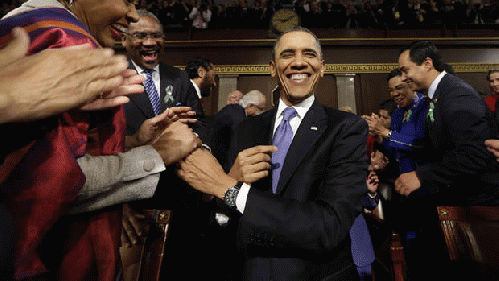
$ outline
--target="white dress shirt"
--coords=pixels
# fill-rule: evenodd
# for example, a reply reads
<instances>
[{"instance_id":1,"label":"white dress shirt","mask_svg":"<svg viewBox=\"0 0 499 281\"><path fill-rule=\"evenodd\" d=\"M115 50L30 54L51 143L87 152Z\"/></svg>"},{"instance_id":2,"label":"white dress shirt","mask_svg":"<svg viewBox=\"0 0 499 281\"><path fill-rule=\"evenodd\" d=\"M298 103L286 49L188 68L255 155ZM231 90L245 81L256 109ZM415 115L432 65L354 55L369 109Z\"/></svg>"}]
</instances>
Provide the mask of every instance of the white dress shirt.
<instances>
[{"instance_id":1,"label":"white dress shirt","mask_svg":"<svg viewBox=\"0 0 499 281\"><path fill-rule=\"evenodd\" d=\"M201 91L197 84L191 79L190 80L196 90L197 95L200 100L202 99Z\"/></svg>"},{"instance_id":2,"label":"white dress shirt","mask_svg":"<svg viewBox=\"0 0 499 281\"><path fill-rule=\"evenodd\" d=\"M447 75L446 71L442 71L435 79L432 83L428 89L428 97L431 99L433 99L434 94L438 86L438 85L443 77L444 77L446 73Z\"/></svg>"}]
</instances>

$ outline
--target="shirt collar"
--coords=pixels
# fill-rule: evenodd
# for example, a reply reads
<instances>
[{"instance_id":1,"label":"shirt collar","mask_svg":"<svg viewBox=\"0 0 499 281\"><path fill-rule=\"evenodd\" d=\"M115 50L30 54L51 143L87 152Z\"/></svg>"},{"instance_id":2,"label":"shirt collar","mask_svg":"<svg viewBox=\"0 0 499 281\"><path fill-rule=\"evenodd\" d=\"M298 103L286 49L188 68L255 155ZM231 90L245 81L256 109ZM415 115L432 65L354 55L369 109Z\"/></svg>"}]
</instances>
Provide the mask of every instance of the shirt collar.
<instances>
[{"instance_id":1,"label":"shirt collar","mask_svg":"<svg viewBox=\"0 0 499 281\"><path fill-rule=\"evenodd\" d=\"M145 69L139 66L132 60L131 59L132 63L137 71L137 73L141 74L145 74ZM158 64L153 68L154 72L159 73L159 64Z\"/></svg>"},{"instance_id":2,"label":"shirt collar","mask_svg":"<svg viewBox=\"0 0 499 281\"><path fill-rule=\"evenodd\" d=\"M312 105L315 99L315 95L311 95L311 96L307 98L301 102L293 106L297 112L297 116L301 119L303 119L305 115L308 111ZM281 98L276 113L276 118L280 118L284 110L287 106Z\"/></svg>"},{"instance_id":3,"label":"shirt collar","mask_svg":"<svg viewBox=\"0 0 499 281\"><path fill-rule=\"evenodd\" d=\"M201 99L202 99L201 91L197 84L191 79L189 80L191 81L193 85L196 90L198 98Z\"/></svg>"},{"instance_id":4,"label":"shirt collar","mask_svg":"<svg viewBox=\"0 0 499 281\"><path fill-rule=\"evenodd\" d=\"M441 80L447 73L446 71L442 71L435 79L432 83L428 89L428 97L431 99L433 99L434 94Z\"/></svg>"}]
</instances>

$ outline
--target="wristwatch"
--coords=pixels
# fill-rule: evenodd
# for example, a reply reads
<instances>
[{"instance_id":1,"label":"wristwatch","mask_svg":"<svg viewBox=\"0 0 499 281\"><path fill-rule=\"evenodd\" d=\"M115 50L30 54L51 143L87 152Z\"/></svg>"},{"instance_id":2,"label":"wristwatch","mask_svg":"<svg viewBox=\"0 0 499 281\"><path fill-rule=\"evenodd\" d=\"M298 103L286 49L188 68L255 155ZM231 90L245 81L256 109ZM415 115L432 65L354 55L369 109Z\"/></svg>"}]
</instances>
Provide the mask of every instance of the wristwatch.
<instances>
[{"instance_id":1,"label":"wristwatch","mask_svg":"<svg viewBox=\"0 0 499 281\"><path fill-rule=\"evenodd\" d=\"M236 200L239 192L243 184L243 182L242 181L238 181L235 185L227 190L224 195L224 203L231 207L236 207Z\"/></svg>"}]
</instances>

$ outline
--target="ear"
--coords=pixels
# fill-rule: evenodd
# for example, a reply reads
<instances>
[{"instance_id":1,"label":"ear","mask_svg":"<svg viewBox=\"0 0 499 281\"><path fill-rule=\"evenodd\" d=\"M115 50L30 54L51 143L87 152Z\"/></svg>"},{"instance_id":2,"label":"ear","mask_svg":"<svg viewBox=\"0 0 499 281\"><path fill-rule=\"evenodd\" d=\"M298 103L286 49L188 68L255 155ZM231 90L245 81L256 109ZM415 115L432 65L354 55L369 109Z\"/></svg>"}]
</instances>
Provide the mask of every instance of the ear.
<instances>
[{"instance_id":1,"label":"ear","mask_svg":"<svg viewBox=\"0 0 499 281\"><path fill-rule=\"evenodd\" d=\"M269 67L271 75L271 77L276 77L276 68L275 61L271 60L269 62Z\"/></svg>"},{"instance_id":2,"label":"ear","mask_svg":"<svg viewBox=\"0 0 499 281\"><path fill-rule=\"evenodd\" d=\"M325 60L322 60L321 63L320 77L323 77L326 69L326 64Z\"/></svg>"},{"instance_id":3,"label":"ear","mask_svg":"<svg viewBox=\"0 0 499 281\"><path fill-rule=\"evenodd\" d=\"M197 73L200 78L204 78L206 74L207 71L206 70L204 67L199 67L197 71Z\"/></svg>"},{"instance_id":4,"label":"ear","mask_svg":"<svg viewBox=\"0 0 499 281\"><path fill-rule=\"evenodd\" d=\"M427 57L423 62L423 67L424 65L425 69L430 70L433 68L434 68L433 61L431 58Z\"/></svg>"}]
</instances>

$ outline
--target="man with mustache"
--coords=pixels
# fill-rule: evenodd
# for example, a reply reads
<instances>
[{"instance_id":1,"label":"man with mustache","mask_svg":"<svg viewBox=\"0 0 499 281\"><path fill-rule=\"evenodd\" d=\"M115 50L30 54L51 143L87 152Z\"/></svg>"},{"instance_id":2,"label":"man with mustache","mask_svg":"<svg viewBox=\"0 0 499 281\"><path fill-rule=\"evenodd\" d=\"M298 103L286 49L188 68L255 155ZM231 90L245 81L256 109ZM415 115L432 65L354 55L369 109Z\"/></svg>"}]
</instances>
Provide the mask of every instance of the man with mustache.
<instances>
[{"instance_id":1,"label":"man with mustache","mask_svg":"<svg viewBox=\"0 0 499 281\"><path fill-rule=\"evenodd\" d=\"M197 97L196 92L185 73L179 69L169 65L160 62L160 57L164 44L164 40L163 27L155 15L145 10L137 10L140 17L138 22L130 24L122 43L126 50L130 61L130 66L133 68L147 80L144 82L145 90L144 94L130 96L131 102L125 106L127 122L127 135L134 134L140 127L144 120L151 118L163 112L166 108L180 106L187 106L192 108L198 116L203 115L201 105Z\"/></svg>"},{"instance_id":2,"label":"man with mustache","mask_svg":"<svg viewBox=\"0 0 499 281\"><path fill-rule=\"evenodd\" d=\"M127 51L131 67L145 78L144 87L144 93L130 96L130 102L124 106L127 124L127 140L134 140L143 123L153 120L164 114L166 108L189 107L196 112L196 117L200 117L204 114L195 89L185 72L177 68L160 62L164 41L163 27L155 15L145 10L138 10L139 19L136 23L131 23L126 31L122 42ZM153 198L149 200L125 204L123 218L124 232L122 236L124 243L122 250L122 255L124 266L124 280L134 279L140 259L141 242L148 234L147 228L148 222L145 215L145 209L180 210L174 214L176 221L169 236L173 244L169 248L170 255L166 256L177 259L180 263L180 258L176 251L188 251L189 247L194 247L195 243L187 243L186 240L198 241L198 231L196 221L201 212L198 211L201 193L191 189L174 173L172 168L167 166L165 171L161 172L159 183ZM185 124L176 122L175 127L184 132L192 129L203 136L204 125L199 122L190 125L191 129ZM173 135L173 131L164 133ZM177 142L183 142L181 137ZM188 139L187 135L182 139ZM174 141L169 146L174 145ZM186 231L181 233L176 231Z\"/></svg>"},{"instance_id":3,"label":"man with mustache","mask_svg":"<svg viewBox=\"0 0 499 281\"><path fill-rule=\"evenodd\" d=\"M352 257L349 231L361 210L362 199L366 192L367 161L366 148L368 129L367 123L358 116L321 105L315 99L314 92L317 82L324 74L325 66L319 41L308 29L299 28L290 30L277 39L270 65L271 74L278 81L280 100L274 108L262 114L245 120L236 129L235 140L230 152L230 160L236 158L229 174L225 173L216 160L206 149L198 149L180 163L179 175L195 188L225 201L239 216L236 238L241 261L221 264L222 270L231 271L240 270L236 278L246 280L359 280L358 274ZM229 247L232 240L228 239L226 244L219 247Z\"/></svg>"}]
</instances>

